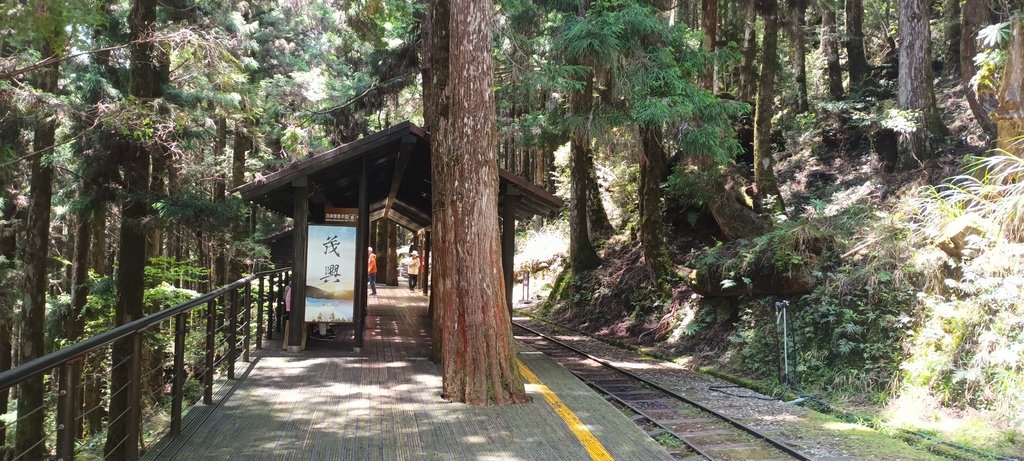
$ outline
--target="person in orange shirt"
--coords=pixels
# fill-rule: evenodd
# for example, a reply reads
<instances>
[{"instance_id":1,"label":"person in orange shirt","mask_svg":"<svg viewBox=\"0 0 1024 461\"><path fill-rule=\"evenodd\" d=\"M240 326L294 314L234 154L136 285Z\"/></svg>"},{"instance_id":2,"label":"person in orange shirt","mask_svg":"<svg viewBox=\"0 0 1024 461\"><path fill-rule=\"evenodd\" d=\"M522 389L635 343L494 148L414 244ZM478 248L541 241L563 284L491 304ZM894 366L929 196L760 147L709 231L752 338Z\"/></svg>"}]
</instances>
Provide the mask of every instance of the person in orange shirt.
<instances>
[{"instance_id":1,"label":"person in orange shirt","mask_svg":"<svg viewBox=\"0 0 1024 461\"><path fill-rule=\"evenodd\" d=\"M371 290L371 295L377 295L377 289L376 291L375 281L377 270L377 258L373 251L372 247L368 247L369 258L368 261L368 277L369 283Z\"/></svg>"}]
</instances>

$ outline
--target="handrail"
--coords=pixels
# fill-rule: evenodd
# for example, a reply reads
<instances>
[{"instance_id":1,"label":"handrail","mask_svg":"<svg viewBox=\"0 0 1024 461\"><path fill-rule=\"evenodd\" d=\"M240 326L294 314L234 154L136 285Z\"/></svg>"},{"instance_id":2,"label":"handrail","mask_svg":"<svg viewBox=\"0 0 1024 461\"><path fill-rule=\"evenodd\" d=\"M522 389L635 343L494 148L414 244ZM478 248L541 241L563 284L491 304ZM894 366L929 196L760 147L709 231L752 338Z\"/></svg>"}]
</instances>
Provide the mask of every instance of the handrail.
<instances>
[{"instance_id":1,"label":"handrail","mask_svg":"<svg viewBox=\"0 0 1024 461\"><path fill-rule=\"evenodd\" d=\"M0 373L0 389L10 388L40 373L48 371L89 352L135 333L140 332L169 318L217 298L262 276L285 272L291 269L290 267L255 273L184 303L165 309L96 335Z\"/></svg>"}]
</instances>

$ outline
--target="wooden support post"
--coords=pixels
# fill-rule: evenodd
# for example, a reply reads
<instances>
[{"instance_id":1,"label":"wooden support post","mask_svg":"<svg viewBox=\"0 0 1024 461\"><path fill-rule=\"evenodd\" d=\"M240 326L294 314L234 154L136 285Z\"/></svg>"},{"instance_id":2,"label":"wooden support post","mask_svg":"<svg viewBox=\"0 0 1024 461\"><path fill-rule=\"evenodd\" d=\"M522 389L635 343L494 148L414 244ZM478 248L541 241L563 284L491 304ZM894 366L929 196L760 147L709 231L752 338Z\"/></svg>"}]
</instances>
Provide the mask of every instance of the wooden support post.
<instances>
[{"instance_id":1,"label":"wooden support post","mask_svg":"<svg viewBox=\"0 0 1024 461\"><path fill-rule=\"evenodd\" d=\"M517 190L511 186L507 186L503 192L501 239L502 264L505 286L505 296L509 313L511 319L513 311L512 295L513 291L514 260L515 252L515 218L520 198Z\"/></svg>"},{"instance_id":2,"label":"wooden support post","mask_svg":"<svg viewBox=\"0 0 1024 461\"><path fill-rule=\"evenodd\" d=\"M304 322L305 314L305 290L307 255L309 204L308 198L310 190L308 178L302 177L293 181L292 185L294 189L293 238L293 266L291 280L291 297L289 319L290 325L288 338L286 338L288 352L299 352L303 350L303 338L306 333Z\"/></svg>"},{"instance_id":3,"label":"wooden support post","mask_svg":"<svg viewBox=\"0 0 1024 461\"><path fill-rule=\"evenodd\" d=\"M278 282L278 298L276 298L276 307L278 315L277 317L276 330L279 333L283 332L285 313L285 301L284 297L287 291L286 289L290 284L290 279L291 273L289 272L282 275ZM286 346L288 338L286 336L282 338L282 344Z\"/></svg>"},{"instance_id":4,"label":"wooden support post","mask_svg":"<svg viewBox=\"0 0 1024 461\"><path fill-rule=\"evenodd\" d=\"M227 338L228 343L227 368L227 378L232 380L235 379L235 363L238 358L237 337L238 324L237 320L238 312L238 288L232 290L224 297L231 296L227 302L228 327Z\"/></svg>"},{"instance_id":5,"label":"wooden support post","mask_svg":"<svg viewBox=\"0 0 1024 461\"><path fill-rule=\"evenodd\" d=\"M184 314L179 314L175 316L175 333L173 362L174 372L174 376L172 384L172 399L171 412L170 433L173 438L181 434L181 424L183 397L184 373L184 355L186 332L186 320Z\"/></svg>"},{"instance_id":6,"label":"wooden support post","mask_svg":"<svg viewBox=\"0 0 1024 461\"><path fill-rule=\"evenodd\" d=\"M420 281L421 289L424 294L428 294L430 279L429 274L430 270L431 242L431 238L430 231L424 231L423 248L423 254L421 258L421 270Z\"/></svg>"},{"instance_id":7,"label":"wooden support post","mask_svg":"<svg viewBox=\"0 0 1024 461\"><path fill-rule=\"evenodd\" d=\"M247 363L250 362L250 354L252 322L252 296L251 283L247 282L243 291L242 303L243 311L243 332L242 361Z\"/></svg>"},{"instance_id":8,"label":"wooden support post","mask_svg":"<svg viewBox=\"0 0 1024 461\"><path fill-rule=\"evenodd\" d=\"M367 251L369 244L369 223L368 172L365 157L361 165L361 176L359 186L358 209L356 265L357 281L355 292L355 307L354 311L355 331L354 341L356 350L361 350L363 346L363 338L367 305L367 293L368 276L367 269L369 256Z\"/></svg>"},{"instance_id":9,"label":"wooden support post","mask_svg":"<svg viewBox=\"0 0 1024 461\"><path fill-rule=\"evenodd\" d=\"M128 387L129 407L126 417L126 438L124 442L125 456L128 460L140 460L139 449L142 412L142 375L141 370L143 359L142 332L137 332L130 335L132 354L130 365L131 379Z\"/></svg>"},{"instance_id":10,"label":"wooden support post","mask_svg":"<svg viewBox=\"0 0 1024 461\"><path fill-rule=\"evenodd\" d=\"M56 421L57 425L57 460L62 461L72 461L75 456L75 442L77 431L78 395L79 397L78 386L80 381L81 363L80 359L76 359L63 364L59 370L59 389Z\"/></svg>"},{"instance_id":11,"label":"wooden support post","mask_svg":"<svg viewBox=\"0 0 1024 461\"><path fill-rule=\"evenodd\" d=\"M204 376L204 392L203 401L205 405L212 405L213 401L212 397L213 391L214 369L214 357L216 317L216 300L211 300L207 302L206 315L205 361L206 370Z\"/></svg>"},{"instance_id":12,"label":"wooden support post","mask_svg":"<svg viewBox=\"0 0 1024 461\"><path fill-rule=\"evenodd\" d=\"M264 298L265 293L264 290L264 281L265 276L259 276L258 279L257 302L256 301L257 317L256 324L257 322L256 345L257 349L262 349L263 330L264 326L263 322L265 301Z\"/></svg>"},{"instance_id":13,"label":"wooden support post","mask_svg":"<svg viewBox=\"0 0 1024 461\"><path fill-rule=\"evenodd\" d=\"M278 274L275 273L270 275L268 282L268 296L266 302L267 316L266 335L266 339L269 340L273 339L273 335L275 320L278 314L276 311L278 293L276 289L277 278Z\"/></svg>"}]
</instances>

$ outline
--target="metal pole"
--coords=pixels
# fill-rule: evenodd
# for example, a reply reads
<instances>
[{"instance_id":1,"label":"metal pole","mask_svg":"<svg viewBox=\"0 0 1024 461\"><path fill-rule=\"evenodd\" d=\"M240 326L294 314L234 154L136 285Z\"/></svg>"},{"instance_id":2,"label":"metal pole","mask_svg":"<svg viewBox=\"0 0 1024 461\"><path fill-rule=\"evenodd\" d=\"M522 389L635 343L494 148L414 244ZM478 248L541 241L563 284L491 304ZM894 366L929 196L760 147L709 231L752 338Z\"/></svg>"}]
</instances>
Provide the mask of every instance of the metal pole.
<instances>
[{"instance_id":1,"label":"metal pole","mask_svg":"<svg viewBox=\"0 0 1024 461\"><path fill-rule=\"evenodd\" d=\"M784 375L785 380L784 385L789 387L790 381L788 359L788 330L787 307L788 303L783 303L782 308L783 338Z\"/></svg>"},{"instance_id":2,"label":"metal pole","mask_svg":"<svg viewBox=\"0 0 1024 461\"><path fill-rule=\"evenodd\" d=\"M77 427L76 422L78 407L78 385L80 381L81 360L73 360L62 365L59 370L59 390L56 423L57 421L57 459L61 461L70 461L74 459L75 453L75 443Z\"/></svg>"},{"instance_id":3,"label":"metal pole","mask_svg":"<svg viewBox=\"0 0 1024 461\"><path fill-rule=\"evenodd\" d=\"M181 434L181 423L184 379L184 355L186 332L186 320L184 314L180 314L175 317L175 335L173 365L174 367L174 379L172 383L172 399L170 433L173 437Z\"/></svg>"},{"instance_id":4,"label":"metal pole","mask_svg":"<svg viewBox=\"0 0 1024 461\"><path fill-rule=\"evenodd\" d=\"M139 460L139 445L142 411L141 407L142 403L141 368L142 364L142 331L131 334L130 338L132 350L132 359L130 363L131 378L128 389L130 406L128 411L126 424L125 455L127 460Z\"/></svg>"},{"instance_id":5,"label":"metal pole","mask_svg":"<svg viewBox=\"0 0 1024 461\"><path fill-rule=\"evenodd\" d=\"M212 396L214 369L214 341L216 317L216 301L212 299L207 302L207 313L205 351L205 358L206 372L204 378L204 394L203 401L205 405L212 405L213 401Z\"/></svg>"}]
</instances>

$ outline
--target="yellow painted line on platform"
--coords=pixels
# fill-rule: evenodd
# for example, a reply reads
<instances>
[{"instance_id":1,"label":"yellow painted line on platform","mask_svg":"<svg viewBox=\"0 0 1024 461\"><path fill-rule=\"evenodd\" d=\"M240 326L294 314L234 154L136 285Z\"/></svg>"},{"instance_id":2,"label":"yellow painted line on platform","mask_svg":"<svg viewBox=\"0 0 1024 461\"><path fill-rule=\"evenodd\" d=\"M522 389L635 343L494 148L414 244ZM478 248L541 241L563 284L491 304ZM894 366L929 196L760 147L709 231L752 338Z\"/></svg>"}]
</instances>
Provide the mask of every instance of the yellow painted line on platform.
<instances>
[{"instance_id":1,"label":"yellow painted line on platform","mask_svg":"<svg viewBox=\"0 0 1024 461\"><path fill-rule=\"evenodd\" d=\"M521 373L531 384L536 385L549 404L564 421L569 428L575 435L587 451L593 461L612 461L613 459L602 444L574 413L560 400L558 396L539 380L537 376L521 361L517 361Z\"/></svg>"}]
</instances>

